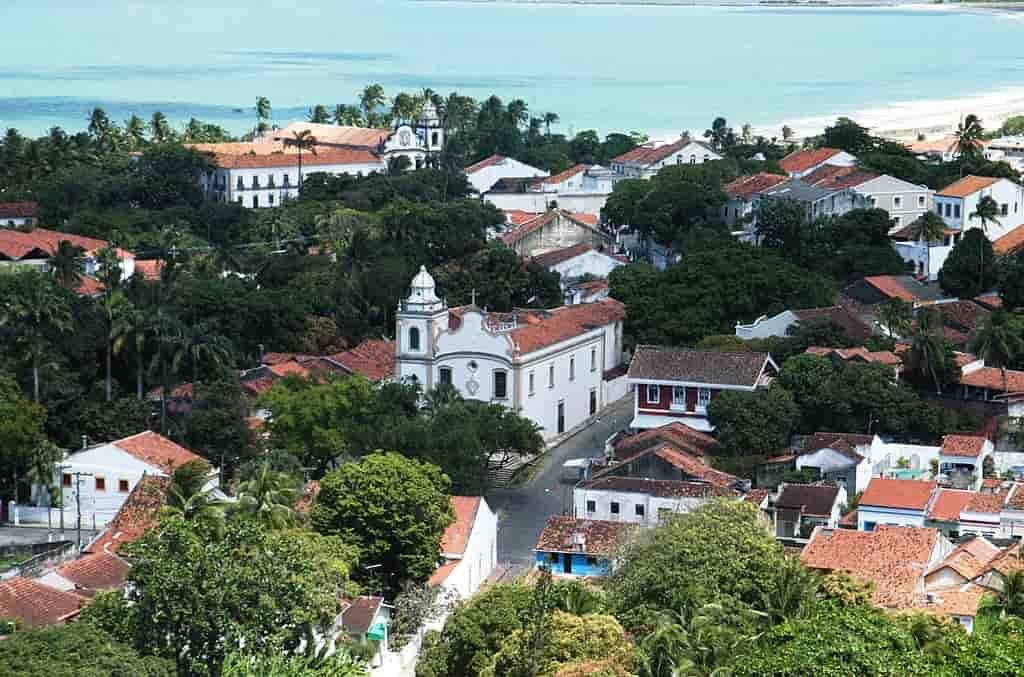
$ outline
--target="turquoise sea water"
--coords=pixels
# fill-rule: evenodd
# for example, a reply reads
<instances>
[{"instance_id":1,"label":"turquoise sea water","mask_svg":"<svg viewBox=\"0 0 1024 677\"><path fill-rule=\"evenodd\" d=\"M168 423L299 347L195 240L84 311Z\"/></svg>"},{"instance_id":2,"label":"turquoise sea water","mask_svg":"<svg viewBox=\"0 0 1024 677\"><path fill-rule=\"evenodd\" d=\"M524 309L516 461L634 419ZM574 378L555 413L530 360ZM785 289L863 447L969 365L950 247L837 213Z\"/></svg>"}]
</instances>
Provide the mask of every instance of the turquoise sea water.
<instances>
[{"instance_id":1,"label":"turquoise sea water","mask_svg":"<svg viewBox=\"0 0 1024 677\"><path fill-rule=\"evenodd\" d=\"M892 8L750 8L481 4L390 0L2 0L0 14L0 128L13 126L35 135L54 125L81 130L90 107L102 104L116 120L161 109L178 124L194 114L240 133L252 127L252 104L261 94L271 99L278 123L295 119L312 103L351 103L364 84L380 81L389 93L429 86L437 91L524 98L534 112L558 111L564 133L586 128L661 131L705 128L715 115L726 114L732 123L766 124L924 99L954 99L966 95L1024 86L1024 20L984 13Z\"/></svg>"}]
</instances>

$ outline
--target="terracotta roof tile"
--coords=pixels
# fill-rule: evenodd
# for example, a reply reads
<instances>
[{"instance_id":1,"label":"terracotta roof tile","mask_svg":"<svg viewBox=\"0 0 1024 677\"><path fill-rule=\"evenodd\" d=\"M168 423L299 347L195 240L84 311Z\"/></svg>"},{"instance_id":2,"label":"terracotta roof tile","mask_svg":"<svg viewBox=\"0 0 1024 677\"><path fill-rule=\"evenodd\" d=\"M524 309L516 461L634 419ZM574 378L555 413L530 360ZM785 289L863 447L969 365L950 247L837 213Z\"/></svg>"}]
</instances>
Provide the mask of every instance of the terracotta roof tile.
<instances>
[{"instance_id":1,"label":"terracotta roof tile","mask_svg":"<svg viewBox=\"0 0 1024 677\"><path fill-rule=\"evenodd\" d=\"M38 214L38 203L29 201L23 201L21 202L12 202L0 203L0 219L8 219L35 218Z\"/></svg>"},{"instance_id":2,"label":"terracotta roof tile","mask_svg":"<svg viewBox=\"0 0 1024 677\"><path fill-rule=\"evenodd\" d=\"M590 243L580 243L569 247L553 250L533 257L533 261L541 266L548 267L570 260L595 249Z\"/></svg>"},{"instance_id":3,"label":"terracotta roof tile","mask_svg":"<svg viewBox=\"0 0 1024 677\"><path fill-rule=\"evenodd\" d=\"M599 491L608 491L643 494L667 498L687 497L692 498L734 497L739 495L735 490L711 483L677 480L660 480L635 477L622 477L614 475L606 475L580 484L578 488Z\"/></svg>"},{"instance_id":4,"label":"terracotta roof tile","mask_svg":"<svg viewBox=\"0 0 1024 677\"><path fill-rule=\"evenodd\" d=\"M564 182L573 177L588 170L592 165L580 163L575 165L564 171L554 175L537 179L535 183L552 185Z\"/></svg>"},{"instance_id":5,"label":"terracotta roof tile","mask_svg":"<svg viewBox=\"0 0 1024 677\"><path fill-rule=\"evenodd\" d=\"M58 567L56 571L62 577L74 583L77 587L92 591L108 590L119 588L124 585L130 566L127 562L113 554L102 552L98 552L94 554L88 554L78 559Z\"/></svg>"},{"instance_id":6,"label":"terracotta roof tile","mask_svg":"<svg viewBox=\"0 0 1024 677\"><path fill-rule=\"evenodd\" d=\"M506 159L505 156L498 154L494 154L467 167L463 170L466 175L470 175L483 169L499 163Z\"/></svg>"},{"instance_id":7,"label":"terracotta roof tile","mask_svg":"<svg viewBox=\"0 0 1024 677\"><path fill-rule=\"evenodd\" d=\"M746 502L761 506L767 498L769 494L768 489L762 488L754 488L744 496L743 500Z\"/></svg>"},{"instance_id":8,"label":"terracotta roof tile","mask_svg":"<svg viewBox=\"0 0 1024 677\"><path fill-rule=\"evenodd\" d=\"M996 294L983 294L974 299L976 302L991 310L1002 307L1003 305L1001 297Z\"/></svg>"},{"instance_id":9,"label":"terracotta roof tile","mask_svg":"<svg viewBox=\"0 0 1024 677\"><path fill-rule=\"evenodd\" d=\"M291 376L308 377L311 371L294 360L289 362L282 362L268 367L271 372L281 377Z\"/></svg>"},{"instance_id":10,"label":"terracotta roof tile","mask_svg":"<svg viewBox=\"0 0 1024 677\"><path fill-rule=\"evenodd\" d=\"M681 422L675 421L666 425L651 429L621 438L614 443L614 449L617 455L628 455L662 443L668 443L680 450L698 457L714 455L719 449L719 444L715 438L688 426Z\"/></svg>"},{"instance_id":11,"label":"terracotta roof tile","mask_svg":"<svg viewBox=\"0 0 1024 677\"><path fill-rule=\"evenodd\" d=\"M382 597L361 596L345 603L341 615L341 623L344 630L352 634L359 635L365 634L372 627L374 619L379 611L384 601Z\"/></svg>"},{"instance_id":12,"label":"terracotta roof tile","mask_svg":"<svg viewBox=\"0 0 1024 677\"><path fill-rule=\"evenodd\" d=\"M724 185L723 190L729 197L750 200L755 194L788 180L789 176L761 172L752 175L742 176Z\"/></svg>"},{"instance_id":13,"label":"terracotta roof tile","mask_svg":"<svg viewBox=\"0 0 1024 677\"><path fill-rule=\"evenodd\" d=\"M141 274L143 278L149 281L155 281L160 279L160 275L164 264L163 260L155 259L150 260L136 260L135 265L135 274Z\"/></svg>"},{"instance_id":14,"label":"terracotta roof tile","mask_svg":"<svg viewBox=\"0 0 1024 677\"><path fill-rule=\"evenodd\" d=\"M438 586L444 583L462 561L458 559L447 561L438 567L431 575L427 582L428 586Z\"/></svg>"},{"instance_id":15,"label":"terracotta roof tile","mask_svg":"<svg viewBox=\"0 0 1024 677\"><path fill-rule=\"evenodd\" d=\"M819 148L817 149L806 149L794 151L780 160L779 164L782 169L788 173L800 172L805 171L825 162L841 152L841 150L832 148Z\"/></svg>"},{"instance_id":16,"label":"terracotta roof tile","mask_svg":"<svg viewBox=\"0 0 1024 677\"><path fill-rule=\"evenodd\" d=\"M662 161L668 157L692 143L701 147L710 152L714 152L707 144L684 136L674 142L658 146L648 145L642 145L614 158L611 162L622 164L632 164L647 167Z\"/></svg>"},{"instance_id":17,"label":"terracotta roof tile","mask_svg":"<svg viewBox=\"0 0 1024 677\"><path fill-rule=\"evenodd\" d=\"M984 177L971 175L958 180L936 193L936 197L946 197L963 198L973 194L996 183L1002 179L991 177Z\"/></svg>"},{"instance_id":18,"label":"terracotta roof tile","mask_svg":"<svg viewBox=\"0 0 1024 677\"><path fill-rule=\"evenodd\" d=\"M982 437L953 434L944 436L940 451L941 454L947 456L967 457L976 458L983 452L987 440Z\"/></svg>"},{"instance_id":19,"label":"terracotta roof tile","mask_svg":"<svg viewBox=\"0 0 1024 677\"><path fill-rule=\"evenodd\" d=\"M311 168L334 165L382 165L380 157L368 150L356 148L346 148L320 147L315 152L307 151L301 155L303 168ZM214 161L218 167L226 169L291 167L299 165L299 154L286 152L269 154L215 154ZM288 187L278 186L283 189Z\"/></svg>"},{"instance_id":20,"label":"terracotta roof tile","mask_svg":"<svg viewBox=\"0 0 1024 677\"><path fill-rule=\"evenodd\" d=\"M879 478L873 478L869 483L862 496L859 505L863 507L874 506L913 510L924 510L937 486L935 482L926 481Z\"/></svg>"},{"instance_id":21,"label":"terracotta roof tile","mask_svg":"<svg viewBox=\"0 0 1024 677\"><path fill-rule=\"evenodd\" d=\"M991 312L972 301L959 300L932 305L941 314L943 322L961 331L970 333L976 331Z\"/></svg>"},{"instance_id":22,"label":"terracotta roof tile","mask_svg":"<svg viewBox=\"0 0 1024 677\"><path fill-rule=\"evenodd\" d=\"M519 353L527 354L583 334L594 329L623 320L625 316L625 306L617 300L608 298L592 303L565 306L547 311L531 313L526 323L512 330L509 334Z\"/></svg>"},{"instance_id":23,"label":"terracotta roof tile","mask_svg":"<svg viewBox=\"0 0 1024 677\"><path fill-rule=\"evenodd\" d=\"M109 246L108 241L42 228L36 227L29 231L24 231L8 228L0 229L0 254L12 260L18 260L35 250L47 256L52 256L58 249L60 242L67 241L73 245L80 247L88 254ZM122 257L129 256L129 252L118 250Z\"/></svg>"},{"instance_id":24,"label":"terracotta roof tile","mask_svg":"<svg viewBox=\"0 0 1024 677\"><path fill-rule=\"evenodd\" d=\"M1009 255L1024 250L1024 224L1021 224L997 239L993 243L993 250L996 255Z\"/></svg>"},{"instance_id":25,"label":"terracotta roof tile","mask_svg":"<svg viewBox=\"0 0 1024 677\"><path fill-rule=\"evenodd\" d=\"M508 224L515 226L519 226L541 216L541 213L537 213L520 210L503 210Z\"/></svg>"},{"instance_id":26,"label":"terracotta roof tile","mask_svg":"<svg viewBox=\"0 0 1024 677\"><path fill-rule=\"evenodd\" d=\"M1022 559L1021 547L1021 543L1018 542L1006 548L998 555L990 561L986 568L986 572L996 572L1004 576L1008 575L1010 572L1024 569L1024 559Z\"/></svg>"},{"instance_id":27,"label":"terracotta roof tile","mask_svg":"<svg viewBox=\"0 0 1024 677\"><path fill-rule=\"evenodd\" d=\"M1024 511L1024 483L1014 483L1010 488L1007 498L1004 505L1007 509Z\"/></svg>"},{"instance_id":28,"label":"terracotta roof tile","mask_svg":"<svg viewBox=\"0 0 1024 677\"><path fill-rule=\"evenodd\" d=\"M170 475L180 466L193 461L203 461L204 459L191 451L152 431L145 431L135 435L111 442L113 446L123 450L138 459L153 466Z\"/></svg>"},{"instance_id":29,"label":"terracotta roof tile","mask_svg":"<svg viewBox=\"0 0 1024 677\"><path fill-rule=\"evenodd\" d=\"M837 191L852 188L877 178L879 174L860 170L855 166L844 167L829 165L824 165L801 177L801 181L809 185L830 190Z\"/></svg>"},{"instance_id":30,"label":"terracotta roof tile","mask_svg":"<svg viewBox=\"0 0 1024 677\"><path fill-rule=\"evenodd\" d=\"M909 597L909 601L904 601L895 607L902 611L907 611L947 616L964 616L973 617L977 615L979 604L987 591L979 587L974 587L967 589L949 588L934 589L925 594L916 594Z\"/></svg>"},{"instance_id":31,"label":"terracotta roof tile","mask_svg":"<svg viewBox=\"0 0 1024 677\"><path fill-rule=\"evenodd\" d=\"M871 532L856 531L843 529L835 530L817 528L799 558L809 568L830 571L841 571L875 584L873 599L876 604L887 607L894 597L914 592L922 579L936 543L940 535L938 529L881 525Z\"/></svg>"},{"instance_id":32,"label":"terracotta roof tile","mask_svg":"<svg viewBox=\"0 0 1024 677\"><path fill-rule=\"evenodd\" d=\"M310 131L320 145L336 145L370 149L374 150L392 135L393 131L388 128L380 128L349 126L320 123L311 123L307 121L293 122L281 129L269 131L266 136L281 143L286 139L294 138L295 132ZM259 145L267 141L257 141L253 145Z\"/></svg>"},{"instance_id":33,"label":"terracotta roof tile","mask_svg":"<svg viewBox=\"0 0 1024 677\"><path fill-rule=\"evenodd\" d=\"M560 218L564 218L592 230L596 230L597 219L591 215L583 215L558 209L554 209L530 219L526 219L518 223L512 223L512 227L502 232L499 237L506 245L511 245L546 225Z\"/></svg>"},{"instance_id":34,"label":"terracotta roof tile","mask_svg":"<svg viewBox=\"0 0 1024 677\"><path fill-rule=\"evenodd\" d=\"M858 524L858 511L855 509L843 516L838 523L840 527L856 529Z\"/></svg>"},{"instance_id":35,"label":"terracotta roof tile","mask_svg":"<svg viewBox=\"0 0 1024 677\"><path fill-rule=\"evenodd\" d=\"M360 374L372 381L381 381L392 377L395 371L396 355L396 348L394 340L378 339L368 339L349 350L329 356L330 359L340 364L352 373Z\"/></svg>"},{"instance_id":36,"label":"terracotta roof tile","mask_svg":"<svg viewBox=\"0 0 1024 677\"><path fill-rule=\"evenodd\" d=\"M971 580L981 574L993 560L1001 553L1000 549L982 537L977 537L959 546L931 570L929 574L948 567L967 580Z\"/></svg>"},{"instance_id":37,"label":"terracotta roof tile","mask_svg":"<svg viewBox=\"0 0 1024 677\"><path fill-rule=\"evenodd\" d=\"M917 296L905 288L895 277L888 275L870 276L863 278L866 282L885 295L891 298L895 298L910 302L918 300Z\"/></svg>"},{"instance_id":38,"label":"terracotta roof tile","mask_svg":"<svg viewBox=\"0 0 1024 677\"><path fill-rule=\"evenodd\" d=\"M962 374L959 382L964 385L987 389L1000 392L1015 393L1024 392L1024 371L1006 370L1006 387L1004 391L1003 375L1000 369L992 367L983 367Z\"/></svg>"},{"instance_id":39,"label":"terracotta roof tile","mask_svg":"<svg viewBox=\"0 0 1024 677\"><path fill-rule=\"evenodd\" d=\"M975 494L970 491L947 489L943 488L938 490L934 501L928 510L928 518L932 520L954 522L959 521L961 511L968 505Z\"/></svg>"},{"instance_id":40,"label":"terracotta roof tile","mask_svg":"<svg viewBox=\"0 0 1024 677\"><path fill-rule=\"evenodd\" d=\"M1005 493L994 494L980 493L974 493L968 503L963 509L962 513L968 513L994 515L998 516L1002 509L1006 497Z\"/></svg>"},{"instance_id":41,"label":"terracotta roof tile","mask_svg":"<svg viewBox=\"0 0 1024 677\"><path fill-rule=\"evenodd\" d=\"M77 616L84 600L81 596L73 593L56 590L37 581L20 577L0 581L0 618L17 620L25 628L35 628L58 624Z\"/></svg>"},{"instance_id":42,"label":"terracotta roof tile","mask_svg":"<svg viewBox=\"0 0 1024 677\"><path fill-rule=\"evenodd\" d=\"M595 555L613 555L636 529L636 525L630 523L583 519L561 516L553 516L548 519L535 547L537 551L572 553L576 552Z\"/></svg>"},{"instance_id":43,"label":"terracotta roof tile","mask_svg":"<svg viewBox=\"0 0 1024 677\"><path fill-rule=\"evenodd\" d=\"M115 516L109 523L98 539L89 545L85 551L95 553L115 553L124 544L136 541L152 526L156 524L159 512L165 501L170 479L153 475L147 475L142 477L125 500Z\"/></svg>"},{"instance_id":44,"label":"terracotta roof tile","mask_svg":"<svg viewBox=\"0 0 1024 677\"><path fill-rule=\"evenodd\" d=\"M455 517L454 521L446 528L441 540L441 550L443 555L448 556L461 555L465 552L476 518L482 499L478 496L450 496L450 501Z\"/></svg>"},{"instance_id":45,"label":"terracotta roof tile","mask_svg":"<svg viewBox=\"0 0 1024 677\"><path fill-rule=\"evenodd\" d=\"M771 357L766 353L746 352L729 352L644 345L638 345L631 361L628 375L630 379L740 386L752 388L758 386L758 379Z\"/></svg>"}]
</instances>

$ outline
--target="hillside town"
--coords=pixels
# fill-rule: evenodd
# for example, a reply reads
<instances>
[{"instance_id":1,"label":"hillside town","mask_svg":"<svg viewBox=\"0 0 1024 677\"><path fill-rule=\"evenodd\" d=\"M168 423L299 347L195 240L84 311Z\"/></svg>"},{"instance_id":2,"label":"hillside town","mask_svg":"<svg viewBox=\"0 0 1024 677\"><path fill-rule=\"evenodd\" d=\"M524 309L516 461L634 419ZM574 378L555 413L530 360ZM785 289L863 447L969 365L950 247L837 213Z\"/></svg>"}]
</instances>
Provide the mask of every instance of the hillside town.
<instances>
[{"instance_id":1,"label":"hillside town","mask_svg":"<svg viewBox=\"0 0 1024 677\"><path fill-rule=\"evenodd\" d=\"M389 100L378 85L366 88L359 106L311 107L309 119L272 125L269 100L257 101L254 130L240 139L198 121L177 132L159 118L120 126L97 108L86 132L29 139L8 129L0 153L0 674L393 676L1010 675L1024 670L1024 149L1012 125L990 130L968 115L953 136L901 143L841 117L820 136L764 138L719 120L657 143L639 134L553 133L559 116L530 111L523 101L399 93Z\"/></svg>"}]
</instances>

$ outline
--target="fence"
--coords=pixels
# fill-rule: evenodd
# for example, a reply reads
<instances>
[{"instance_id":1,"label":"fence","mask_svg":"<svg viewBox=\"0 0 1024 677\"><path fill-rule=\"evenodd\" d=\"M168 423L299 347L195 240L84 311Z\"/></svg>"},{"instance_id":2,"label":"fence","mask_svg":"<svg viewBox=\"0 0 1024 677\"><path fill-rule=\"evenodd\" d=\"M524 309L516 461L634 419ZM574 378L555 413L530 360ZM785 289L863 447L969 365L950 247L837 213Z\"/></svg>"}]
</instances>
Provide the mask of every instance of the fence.
<instances>
[{"instance_id":1,"label":"fence","mask_svg":"<svg viewBox=\"0 0 1024 677\"><path fill-rule=\"evenodd\" d=\"M77 554L77 549L75 543L68 541L58 541L51 543L44 543L21 546L10 546L0 549L0 556L7 556L19 554L26 551L36 553L28 559L11 568L0 572L0 580L21 576L33 577L39 575L42 571L74 558Z\"/></svg>"},{"instance_id":2,"label":"fence","mask_svg":"<svg viewBox=\"0 0 1024 677\"><path fill-rule=\"evenodd\" d=\"M61 527L61 508L43 507L17 504L12 501L8 505L8 521L16 526L27 525L33 525L46 526L51 529ZM116 514L118 510L83 510L81 514L82 528L95 530L104 527ZM63 525L65 529L77 528L78 513L73 507L63 509Z\"/></svg>"}]
</instances>

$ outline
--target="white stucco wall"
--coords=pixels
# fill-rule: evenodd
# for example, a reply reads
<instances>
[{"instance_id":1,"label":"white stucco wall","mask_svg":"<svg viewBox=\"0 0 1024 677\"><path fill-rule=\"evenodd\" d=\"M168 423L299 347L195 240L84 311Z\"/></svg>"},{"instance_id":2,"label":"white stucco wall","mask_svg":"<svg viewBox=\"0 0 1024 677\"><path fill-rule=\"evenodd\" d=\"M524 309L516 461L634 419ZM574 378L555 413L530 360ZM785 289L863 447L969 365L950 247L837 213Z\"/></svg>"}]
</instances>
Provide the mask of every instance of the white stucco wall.
<instances>
[{"instance_id":1,"label":"white stucco wall","mask_svg":"<svg viewBox=\"0 0 1024 677\"><path fill-rule=\"evenodd\" d=\"M507 178L548 177L549 173L541 169L528 165L513 158L506 157L499 161L467 175L469 182L478 193L482 194L491 188L497 181Z\"/></svg>"},{"instance_id":2,"label":"white stucco wall","mask_svg":"<svg viewBox=\"0 0 1024 677\"><path fill-rule=\"evenodd\" d=\"M925 520L924 511L917 511L883 508L860 505L858 509L858 530L866 530L865 523L874 523L875 527L882 525L909 526L923 527Z\"/></svg>"},{"instance_id":3,"label":"white stucco wall","mask_svg":"<svg viewBox=\"0 0 1024 677\"><path fill-rule=\"evenodd\" d=\"M481 499L465 550L458 564L445 581L443 587L453 593L459 599L464 599L474 594L492 573L497 563L496 543L497 539L497 518L485 499Z\"/></svg>"},{"instance_id":4,"label":"white stucco wall","mask_svg":"<svg viewBox=\"0 0 1024 677\"><path fill-rule=\"evenodd\" d=\"M614 269L625 264L621 261L604 253L591 250L566 261L550 266L549 270L560 273L563 280L577 278L587 275L603 278L607 277Z\"/></svg>"},{"instance_id":5,"label":"white stucco wall","mask_svg":"<svg viewBox=\"0 0 1024 677\"><path fill-rule=\"evenodd\" d=\"M787 329L798 321L798 317L790 310L785 310L774 316L761 316L749 324L735 324L735 334L738 338L746 340L758 338L783 337L787 335Z\"/></svg>"},{"instance_id":6,"label":"white stucco wall","mask_svg":"<svg viewBox=\"0 0 1024 677\"><path fill-rule=\"evenodd\" d=\"M699 508L706 499L685 497L675 498L660 497L642 493L598 490L575 487L573 494L575 517L580 518L634 523L647 527L657 526L660 520L659 515L663 510L673 513L684 513ZM614 515L611 511L612 503L619 503L619 513ZM587 511L587 501L594 501L595 511ZM643 515L637 515L637 505L643 509Z\"/></svg>"}]
</instances>

